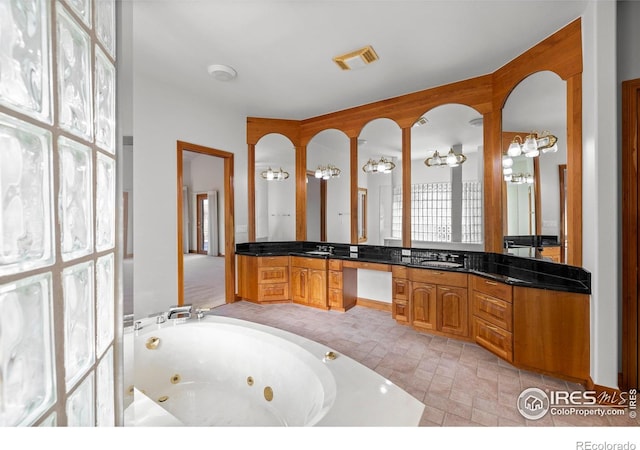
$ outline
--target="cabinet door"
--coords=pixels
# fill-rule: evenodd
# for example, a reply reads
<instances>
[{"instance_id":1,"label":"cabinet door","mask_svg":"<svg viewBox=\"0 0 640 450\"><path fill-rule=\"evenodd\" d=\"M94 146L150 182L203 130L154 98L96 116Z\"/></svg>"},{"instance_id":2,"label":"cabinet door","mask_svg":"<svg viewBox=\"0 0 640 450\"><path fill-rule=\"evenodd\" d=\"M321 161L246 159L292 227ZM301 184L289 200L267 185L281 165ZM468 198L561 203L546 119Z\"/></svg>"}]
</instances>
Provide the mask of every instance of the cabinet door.
<instances>
[{"instance_id":1,"label":"cabinet door","mask_svg":"<svg viewBox=\"0 0 640 450\"><path fill-rule=\"evenodd\" d=\"M392 293L393 299L400 300L407 300L409 295L409 281L406 279L392 278Z\"/></svg>"},{"instance_id":2,"label":"cabinet door","mask_svg":"<svg viewBox=\"0 0 640 450\"><path fill-rule=\"evenodd\" d=\"M293 301L299 303L307 304L308 280L308 269L299 267L291 267L291 275L290 284L291 296Z\"/></svg>"},{"instance_id":3,"label":"cabinet door","mask_svg":"<svg viewBox=\"0 0 640 450\"><path fill-rule=\"evenodd\" d=\"M411 298L413 326L429 330L436 330L436 298L437 292L436 285L414 282L412 285Z\"/></svg>"},{"instance_id":4,"label":"cabinet door","mask_svg":"<svg viewBox=\"0 0 640 450\"><path fill-rule=\"evenodd\" d=\"M437 329L448 334L460 336L469 336L468 301L467 288L444 286L437 286L437 309L438 313L437 322Z\"/></svg>"},{"instance_id":5,"label":"cabinet door","mask_svg":"<svg viewBox=\"0 0 640 450\"><path fill-rule=\"evenodd\" d=\"M327 277L326 270L308 269L308 278L307 301L309 305L327 309Z\"/></svg>"}]
</instances>

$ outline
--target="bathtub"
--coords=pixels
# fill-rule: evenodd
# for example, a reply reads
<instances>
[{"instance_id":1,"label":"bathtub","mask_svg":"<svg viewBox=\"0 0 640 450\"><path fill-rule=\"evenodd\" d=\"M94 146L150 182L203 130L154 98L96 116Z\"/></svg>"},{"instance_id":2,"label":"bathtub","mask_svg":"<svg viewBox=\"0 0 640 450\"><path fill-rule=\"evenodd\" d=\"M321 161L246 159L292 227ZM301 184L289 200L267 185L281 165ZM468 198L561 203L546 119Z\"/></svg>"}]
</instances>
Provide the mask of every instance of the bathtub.
<instances>
[{"instance_id":1,"label":"bathtub","mask_svg":"<svg viewBox=\"0 0 640 450\"><path fill-rule=\"evenodd\" d=\"M154 318L143 320L141 329L125 333L125 374L126 397L125 424L129 426L418 426L425 405L369 368L323 345L289 332L243 320L210 315L199 319L172 319L157 325ZM127 358L127 348L135 356Z\"/></svg>"}]
</instances>

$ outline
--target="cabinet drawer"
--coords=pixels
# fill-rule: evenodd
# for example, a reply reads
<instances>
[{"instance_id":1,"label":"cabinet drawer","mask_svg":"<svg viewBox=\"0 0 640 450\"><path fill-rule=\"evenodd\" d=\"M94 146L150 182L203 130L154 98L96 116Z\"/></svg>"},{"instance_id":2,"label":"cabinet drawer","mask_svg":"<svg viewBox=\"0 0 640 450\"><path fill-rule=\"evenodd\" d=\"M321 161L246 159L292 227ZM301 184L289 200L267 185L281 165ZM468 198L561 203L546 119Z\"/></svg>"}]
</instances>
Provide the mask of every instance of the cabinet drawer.
<instances>
[{"instance_id":1,"label":"cabinet drawer","mask_svg":"<svg viewBox=\"0 0 640 450\"><path fill-rule=\"evenodd\" d=\"M357 261L344 261L343 266L345 268L350 268L371 270L375 270L387 272L391 272L391 266L387 264L376 263Z\"/></svg>"},{"instance_id":2,"label":"cabinet drawer","mask_svg":"<svg viewBox=\"0 0 640 450\"><path fill-rule=\"evenodd\" d=\"M392 296L394 300L398 300L407 301L409 297L410 293L410 283L407 279L402 279L392 278Z\"/></svg>"},{"instance_id":3,"label":"cabinet drawer","mask_svg":"<svg viewBox=\"0 0 640 450\"><path fill-rule=\"evenodd\" d=\"M330 270L328 273L328 284L329 288L342 290L343 288L343 275L341 271L334 271Z\"/></svg>"},{"instance_id":4,"label":"cabinet drawer","mask_svg":"<svg viewBox=\"0 0 640 450\"><path fill-rule=\"evenodd\" d=\"M474 291L473 296L473 314L507 331L512 331L512 323L513 319L512 310L512 304L503 300L497 299L480 292Z\"/></svg>"},{"instance_id":5,"label":"cabinet drawer","mask_svg":"<svg viewBox=\"0 0 640 450\"><path fill-rule=\"evenodd\" d=\"M274 301L289 300L289 287L288 283L278 283L276 284L265 284L259 285L258 290L258 301Z\"/></svg>"},{"instance_id":6,"label":"cabinet drawer","mask_svg":"<svg viewBox=\"0 0 640 450\"><path fill-rule=\"evenodd\" d=\"M393 265L392 268L392 276L395 278L408 278L408 271L407 267L395 265Z\"/></svg>"},{"instance_id":7,"label":"cabinet drawer","mask_svg":"<svg viewBox=\"0 0 640 450\"><path fill-rule=\"evenodd\" d=\"M492 280L487 279L482 277L472 276L472 286L474 290L484 293L496 298L510 302L512 302L512 286Z\"/></svg>"},{"instance_id":8,"label":"cabinet drawer","mask_svg":"<svg viewBox=\"0 0 640 450\"><path fill-rule=\"evenodd\" d=\"M410 314L410 309L408 303L405 301L393 299L392 306L392 318L399 322L406 323L411 323Z\"/></svg>"},{"instance_id":9,"label":"cabinet drawer","mask_svg":"<svg viewBox=\"0 0 640 450\"><path fill-rule=\"evenodd\" d=\"M475 316L474 321L474 335L476 343L509 362L513 362L513 338L512 333L495 326Z\"/></svg>"},{"instance_id":10,"label":"cabinet drawer","mask_svg":"<svg viewBox=\"0 0 640 450\"><path fill-rule=\"evenodd\" d=\"M342 260L333 259L329 259L328 262L328 269L331 270L341 271L342 269Z\"/></svg>"},{"instance_id":11,"label":"cabinet drawer","mask_svg":"<svg viewBox=\"0 0 640 450\"><path fill-rule=\"evenodd\" d=\"M409 274L411 281L416 281L426 283L431 283L439 285L443 285L461 287L467 287L468 283L468 275L465 273L461 273L423 269L409 269Z\"/></svg>"},{"instance_id":12,"label":"cabinet drawer","mask_svg":"<svg viewBox=\"0 0 640 450\"><path fill-rule=\"evenodd\" d=\"M272 256L268 257L258 257L258 267L269 267L288 266L289 262L289 256Z\"/></svg>"},{"instance_id":13,"label":"cabinet drawer","mask_svg":"<svg viewBox=\"0 0 640 450\"><path fill-rule=\"evenodd\" d=\"M258 284L273 283L284 283L288 282L288 267L258 267Z\"/></svg>"},{"instance_id":14,"label":"cabinet drawer","mask_svg":"<svg viewBox=\"0 0 640 450\"><path fill-rule=\"evenodd\" d=\"M327 260L320 258L310 258L291 256L290 259L290 265L293 267L300 267L313 269L326 270L327 264Z\"/></svg>"}]
</instances>

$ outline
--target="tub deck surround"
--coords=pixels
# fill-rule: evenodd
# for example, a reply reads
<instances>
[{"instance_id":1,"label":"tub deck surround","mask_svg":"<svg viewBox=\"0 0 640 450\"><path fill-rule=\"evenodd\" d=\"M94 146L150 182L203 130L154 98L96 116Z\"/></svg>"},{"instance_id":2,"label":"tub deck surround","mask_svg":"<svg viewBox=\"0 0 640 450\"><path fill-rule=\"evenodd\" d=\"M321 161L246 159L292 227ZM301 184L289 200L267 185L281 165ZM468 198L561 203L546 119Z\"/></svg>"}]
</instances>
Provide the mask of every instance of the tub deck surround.
<instances>
[{"instance_id":1,"label":"tub deck surround","mask_svg":"<svg viewBox=\"0 0 640 450\"><path fill-rule=\"evenodd\" d=\"M174 319L158 325L153 318L145 319L140 330L132 331L135 355L135 388L129 389L129 396L135 396L125 413L130 426L418 426L425 409L424 404L392 382L351 358L327 346L281 329L233 318L208 315L200 319ZM159 338L159 345L151 350L146 344L150 338ZM201 351L204 343L208 351Z\"/></svg>"},{"instance_id":2,"label":"tub deck surround","mask_svg":"<svg viewBox=\"0 0 640 450\"><path fill-rule=\"evenodd\" d=\"M468 273L495 280L510 285L591 295L591 274L583 268L536 259L493 253L446 250L436 250L417 248L405 249L397 247L374 246L302 241L286 241L284 242L259 242L241 243L236 245L236 254L250 256L300 256L310 258L332 259L406 266L409 267ZM332 254L319 254L309 253L317 250L319 245L329 245L333 247ZM410 251L410 256L403 256L403 251ZM353 247L357 247L357 252L350 251ZM455 262L463 267L454 267ZM450 265L441 263L454 263Z\"/></svg>"}]
</instances>

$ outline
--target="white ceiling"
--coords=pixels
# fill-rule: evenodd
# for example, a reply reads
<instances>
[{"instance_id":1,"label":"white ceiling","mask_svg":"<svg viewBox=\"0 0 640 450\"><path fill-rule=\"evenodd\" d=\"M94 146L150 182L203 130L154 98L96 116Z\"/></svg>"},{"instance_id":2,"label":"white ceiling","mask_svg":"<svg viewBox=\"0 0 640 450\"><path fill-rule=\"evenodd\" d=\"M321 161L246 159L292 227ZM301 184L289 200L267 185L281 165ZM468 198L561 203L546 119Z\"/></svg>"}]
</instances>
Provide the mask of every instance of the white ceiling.
<instances>
[{"instance_id":1,"label":"white ceiling","mask_svg":"<svg viewBox=\"0 0 640 450\"><path fill-rule=\"evenodd\" d=\"M583 0L474 0L139 0L128 0L134 3L133 56L135 71L190 92L247 116L295 119L303 119L493 72L512 59L581 15L587 3ZM469 117L479 117L475 111L465 111L461 117L445 111L439 114L459 126L448 128L447 135L431 136L434 142L420 141L420 136L428 132L415 128L413 147L432 151L441 146L446 150L460 141L467 147L481 146L481 129L472 131L468 125ZM361 69L343 71L332 61L332 57L367 46L372 45L381 59ZM362 131L385 136L366 140L377 146L371 153L388 154L400 150L400 133L382 133L371 129ZM235 68L239 75L232 82L218 82L207 73L209 64L226 64ZM529 83L533 92L520 97L542 99L545 92L552 98L558 97L542 83ZM506 124L528 130L531 116L517 116ZM544 115L550 117L544 106L552 102L542 102Z\"/></svg>"}]
</instances>

